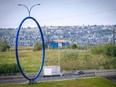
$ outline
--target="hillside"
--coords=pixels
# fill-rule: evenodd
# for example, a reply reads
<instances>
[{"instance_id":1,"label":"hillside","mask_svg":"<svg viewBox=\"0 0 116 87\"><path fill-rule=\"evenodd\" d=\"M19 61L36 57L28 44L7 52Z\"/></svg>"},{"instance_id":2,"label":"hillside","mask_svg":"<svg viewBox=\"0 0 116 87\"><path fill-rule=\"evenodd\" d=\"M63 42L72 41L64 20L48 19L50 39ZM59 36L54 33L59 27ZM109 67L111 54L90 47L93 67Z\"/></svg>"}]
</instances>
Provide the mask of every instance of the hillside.
<instances>
[{"instance_id":1,"label":"hillside","mask_svg":"<svg viewBox=\"0 0 116 87\"><path fill-rule=\"evenodd\" d=\"M43 33L45 40L45 42L48 42L54 40L61 39L69 41L71 43L77 43L77 44L82 46L95 45L109 43L112 41L112 29L114 29L114 26L112 25L90 25L86 26L82 25L84 26L46 26L42 27ZM37 28L23 28L20 30L19 39L19 45L22 46L34 46L32 45L36 42L34 41L41 41L39 31ZM0 40L1 40L5 38L11 46L14 46L15 42L15 37L17 29L0 29Z\"/></svg>"}]
</instances>

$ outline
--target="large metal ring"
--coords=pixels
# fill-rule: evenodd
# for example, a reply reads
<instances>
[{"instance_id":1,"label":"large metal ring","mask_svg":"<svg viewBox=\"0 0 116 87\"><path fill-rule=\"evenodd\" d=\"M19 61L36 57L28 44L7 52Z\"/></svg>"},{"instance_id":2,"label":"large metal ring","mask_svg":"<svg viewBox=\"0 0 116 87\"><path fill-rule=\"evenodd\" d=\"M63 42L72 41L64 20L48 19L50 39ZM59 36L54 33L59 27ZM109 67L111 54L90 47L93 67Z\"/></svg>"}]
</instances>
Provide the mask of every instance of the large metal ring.
<instances>
[{"instance_id":1,"label":"large metal ring","mask_svg":"<svg viewBox=\"0 0 116 87\"><path fill-rule=\"evenodd\" d=\"M39 24L35 18L29 16L29 17L24 18L20 24L16 34L15 50L16 58L16 59L18 67L21 73L27 80L31 81L37 79L37 78L40 74L42 70L44 64L45 50L44 43L44 39L43 34L41 28ZM25 19L26 21L28 19L32 19L37 25L41 35L42 45L42 59L40 68L37 74L32 78L27 77L23 71L20 64L18 53L18 39L19 33L23 23L24 23Z\"/></svg>"}]
</instances>

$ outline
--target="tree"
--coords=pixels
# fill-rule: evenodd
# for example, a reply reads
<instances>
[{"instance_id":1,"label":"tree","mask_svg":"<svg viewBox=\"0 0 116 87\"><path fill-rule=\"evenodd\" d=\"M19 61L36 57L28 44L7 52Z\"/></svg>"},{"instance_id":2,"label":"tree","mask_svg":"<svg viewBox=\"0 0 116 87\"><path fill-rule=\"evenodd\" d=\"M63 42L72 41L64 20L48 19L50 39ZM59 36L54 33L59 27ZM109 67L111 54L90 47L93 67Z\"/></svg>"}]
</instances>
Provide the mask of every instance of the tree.
<instances>
[{"instance_id":1,"label":"tree","mask_svg":"<svg viewBox=\"0 0 116 87\"><path fill-rule=\"evenodd\" d=\"M10 49L10 47L7 43L6 40L0 40L0 50L1 52L5 52L5 51Z\"/></svg>"},{"instance_id":2,"label":"tree","mask_svg":"<svg viewBox=\"0 0 116 87\"><path fill-rule=\"evenodd\" d=\"M77 47L77 45L75 44L71 44L71 46L69 46L73 49L76 49Z\"/></svg>"},{"instance_id":3,"label":"tree","mask_svg":"<svg viewBox=\"0 0 116 87\"><path fill-rule=\"evenodd\" d=\"M37 51L42 49L42 43L40 42L36 42L34 46L34 51Z\"/></svg>"}]
</instances>

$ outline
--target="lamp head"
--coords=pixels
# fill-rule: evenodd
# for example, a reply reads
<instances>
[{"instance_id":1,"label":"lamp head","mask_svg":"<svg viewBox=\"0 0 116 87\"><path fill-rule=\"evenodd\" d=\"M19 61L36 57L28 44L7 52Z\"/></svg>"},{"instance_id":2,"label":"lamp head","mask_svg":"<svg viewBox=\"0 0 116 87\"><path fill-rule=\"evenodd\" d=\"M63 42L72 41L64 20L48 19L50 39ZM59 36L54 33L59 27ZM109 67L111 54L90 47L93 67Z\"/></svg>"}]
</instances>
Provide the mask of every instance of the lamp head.
<instances>
[{"instance_id":1,"label":"lamp head","mask_svg":"<svg viewBox=\"0 0 116 87\"><path fill-rule=\"evenodd\" d=\"M38 4L36 5L41 5L39 4Z\"/></svg>"},{"instance_id":2,"label":"lamp head","mask_svg":"<svg viewBox=\"0 0 116 87\"><path fill-rule=\"evenodd\" d=\"M21 4L18 4L18 6L21 6Z\"/></svg>"}]
</instances>

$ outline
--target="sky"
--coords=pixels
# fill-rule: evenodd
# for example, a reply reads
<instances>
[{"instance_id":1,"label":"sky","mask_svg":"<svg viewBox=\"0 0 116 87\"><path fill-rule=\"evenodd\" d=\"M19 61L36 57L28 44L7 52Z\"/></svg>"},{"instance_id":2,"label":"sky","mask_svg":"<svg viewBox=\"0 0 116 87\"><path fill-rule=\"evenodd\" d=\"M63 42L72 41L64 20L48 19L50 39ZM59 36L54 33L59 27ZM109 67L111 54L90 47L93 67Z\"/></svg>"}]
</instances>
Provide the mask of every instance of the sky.
<instances>
[{"instance_id":1,"label":"sky","mask_svg":"<svg viewBox=\"0 0 116 87\"><path fill-rule=\"evenodd\" d=\"M31 11L31 15L30 16L34 17L39 23L42 26L46 25L47 26L64 26L69 25L67 26L80 25L103 25L112 25L116 24L116 0L0 0L0 28L17 28L22 20L26 17L29 16L28 12L26 8L22 6L18 6L18 4L23 4L27 6L29 8L31 8L32 5L40 3L40 5L33 7ZM34 22L34 21L28 19L24 22L23 27L36 27L36 25Z\"/></svg>"}]
</instances>

